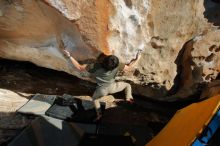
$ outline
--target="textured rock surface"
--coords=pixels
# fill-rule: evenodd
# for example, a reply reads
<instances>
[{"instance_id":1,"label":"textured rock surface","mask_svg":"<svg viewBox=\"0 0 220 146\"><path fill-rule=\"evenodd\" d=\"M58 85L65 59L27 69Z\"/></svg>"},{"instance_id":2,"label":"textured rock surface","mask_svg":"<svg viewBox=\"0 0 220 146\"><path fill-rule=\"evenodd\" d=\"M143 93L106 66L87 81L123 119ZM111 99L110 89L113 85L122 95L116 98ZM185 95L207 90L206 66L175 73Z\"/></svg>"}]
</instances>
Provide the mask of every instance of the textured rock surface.
<instances>
[{"instance_id":1,"label":"textured rock surface","mask_svg":"<svg viewBox=\"0 0 220 146\"><path fill-rule=\"evenodd\" d=\"M183 48L180 60L179 69L180 74L178 75L179 77L179 87L178 85L179 90L175 95L168 97L165 99L174 100L181 97L181 98L185 98L191 95L195 94L199 92L210 82L214 81L219 77L220 67L220 44L219 42L220 38L219 36L220 30L214 30L196 37L186 43ZM203 98L208 95L213 96L219 92L216 92L219 87L216 87L220 84L215 83L213 84L209 84L203 92L201 96Z\"/></svg>"},{"instance_id":2,"label":"textured rock surface","mask_svg":"<svg viewBox=\"0 0 220 146\"><path fill-rule=\"evenodd\" d=\"M95 48L99 50L101 50L106 53L110 53L107 42L108 30L108 25L110 9L111 6L108 0L79 0L81 1L73 0L45 0L46 2L57 9L66 17L70 20L72 20L78 27L83 37L85 42L93 48Z\"/></svg>"},{"instance_id":3,"label":"textured rock surface","mask_svg":"<svg viewBox=\"0 0 220 146\"><path fill-rule=\"evenodd\" d=\"M79 60L85 60L95 58L97 52L94 50L89 48L82 40L80 34L75 25L74 25L55 10L43 3L39 1L14 1L10 2L5 0L0 2L1 11L0 22L0 57L16 60L30 61L40 66L68 72L79 76L77 72L69 69L68 64L66 60L62 55L60 47L63 40L64 47L68 48L71 52L73 56Z\"/></svg>"},{"instance_id":4,"label":"textured rock surface","mask_svg":"<svg viewBox=\"0 0 220 146\"><path fill-rule=\"evenodd\" d=\"M202 93L200 98L202 99L207 98L220 94L220 80L216 80L216 81L209 83L208 85Z\"/></svg>"},{"instance_id":5,"label":"textured rock surface","mask_svg":"<svg viewBox=\"0 0 220 146\"><path fill-rule=\"evenodd\" d=\"M218 49L219 33L218 28L213 26L219 26L220 9L220 5L209 0L142 0L81 0L58 0L54 1L50 0L44 0L47 5L42 2L30 0L30 1L15 0L10 3L10 1L2 0L0 4L1 9L0 14L0 56L6 58L18 60L27 60L42 66L58 70L62 70L75 75L81 77L79 73L75 70L70 70L66 61L61 54L59 50L59 40L63 40L64 46L70 48L73 56L82 61L84 60L93 59L101 52L108 54L112 53L118 56L122 62L128 63L135 59L138 52L142 50L140 59L132 66L130 72L120 74L117 78L120 80L126 80L133 84L133 88L135 93L151 97L159 97L166 96L168 93L173 94L179 90L184 94L177 94L183 98L197 91L192 91L198 84L214 80L219 72L219 56ZM185 43L193 38L192 48L183 50ZM179 70L178 66L182 66L183 70ZM209 47L213 47L211 52ZM178 75L181 76L179 81ZM193 61L193 65L189 64Z\"/></svg>"},{"instance_id":6,"label":"textured rock surface","mask_svg":"<svg viewBox=\"0 0 220 146\"><path fill-rule=\"evenodd\" d=\"M193 79L190 79L191 83L187 83L188 79L184 75L182 80L186 80L184 84L189 86L195 83L208 82L215 80L217 76L220 71L220 41L219 43L220 37L220 30L215 30L217 31L212 31L202 36L198 36L194 38L192 44L193 42L192 47L186 48L187 49L191 50L190 67L192 71L191 73L191 78ZM186 53L184 57L188 58ZM186 74L190 74L189 72L184 73ZM181 63L184 65L184 62Z\"/></svg>"}]
</instances>

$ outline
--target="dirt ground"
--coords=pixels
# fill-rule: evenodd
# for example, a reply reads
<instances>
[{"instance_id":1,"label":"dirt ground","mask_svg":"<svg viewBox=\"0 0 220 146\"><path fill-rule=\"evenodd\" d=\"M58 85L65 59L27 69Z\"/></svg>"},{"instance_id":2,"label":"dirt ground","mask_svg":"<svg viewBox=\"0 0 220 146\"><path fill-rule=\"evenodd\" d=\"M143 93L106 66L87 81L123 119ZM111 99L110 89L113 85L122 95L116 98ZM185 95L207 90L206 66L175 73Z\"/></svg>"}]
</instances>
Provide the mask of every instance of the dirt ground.
<instances>
[{"instance_id":1,"label":"dirt ground","mask_svg":"<svg viewBox=\"0 0 220 146\"><path fill-rule=\"evenodd\" d=\"M10 91L16 94L22 98L30 99L32 95L38 93L45 94L49 94L62 95L65 93L72 95L91 95L95 89L95 84L89 83L91 82L84 81L66 73L52 70L44 68L38 67L30 63L13 61L8 60L0 59L0 89ZM134 106L124 104L118 105L118 107L106 110L103 119L103 125L99 132L106 134L123 134L127 132L131 134L136 140L135 145L144 145L158 133L166 124L178 108L179 107L174 106L174 107L166 103L160 103L144 99L141 97L133 95L137 104L133 105ZM29 117L12 112L1 112L0 129L0 144L4 145L14 138L13 137L21 132L23 128L25 128L34 117ZM114 95L115 98L122 98L124 97L123 93L119 93Z\"/></svg>"}]
</instances>

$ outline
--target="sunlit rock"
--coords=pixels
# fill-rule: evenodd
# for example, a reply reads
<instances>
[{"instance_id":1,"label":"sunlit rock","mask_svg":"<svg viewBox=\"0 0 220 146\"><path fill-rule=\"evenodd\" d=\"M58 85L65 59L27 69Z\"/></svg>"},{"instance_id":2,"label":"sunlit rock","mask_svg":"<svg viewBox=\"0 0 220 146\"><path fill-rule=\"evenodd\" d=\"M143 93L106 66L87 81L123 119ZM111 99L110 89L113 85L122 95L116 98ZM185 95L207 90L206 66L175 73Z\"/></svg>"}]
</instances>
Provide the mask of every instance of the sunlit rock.
<instances>
[{"instance_id":1,"label":"sunlit rock","mask_svg":"<svg viewBox=\"0 0 220 146\"><path fill-rule=\"evenodd\" d=\"M121 62L129 64L131 62L136 61L128 72L120 72L116 79L127 81L133 85L133 91L137 94L155 98L175 94L181 89L182 93L186 95L193 94L192 88L197 91L193 86L205 82L210 82L215 79L219 72L218 67L218 52L215 52L219 45L216 41L220 41L217 36L215 41L213 36L218 35L219 17L219 4L210 0L201 0L197 1L187 0L116 0L51 0L37 1L31 0L27 1L17 0L10 1L2 0L0 4L0 57L17 60L31 61L37 65L67 72L82 78L81 74L74 68L69 65L67 60L62 56L62 41L64 44L63 48L68 48L76 59L84 63L96 58L101 52L108 54L114 54L118 56ZM180 59L187 56L181 56L186 42L193 39L193 44L194 50L189 51L193 58L188 57L196 66L189 65ZM204 61L198 62L201 51L203 52ZM202 69L197 76L191 75L201 67ZM214 52L206 51L213 47ZM201 37L203 41L195 41L195 40ZM178 80L179 75L184 76ZM181 71L178 66L183 66ZM209 70L210 67L215 70ZM184 92L189 89L189 92Z\"/></svg>"},{"instance_id":2,"label":"sunlit rock","mask_svg":"<svg viewBox=\"0 0 220 146\"><path fill-rule=\"evenodd\" d=\"M199 90L201 90L201 86L205 85L210 82L214 81L218 76L220 71L220 30L214 30L216 31L211 31L206 34L201 35L196 37L187 43L183 49L184 52L182 57L181 64L182 69L180 75L180 80L179 84L181 85L180 88L186 92L183 96L187 97L187 93L191 94L191 95Z\"/></svg>"},{"instance_id":3,"label":"sunlit rock","mask_svg":"<svg viewBox=\"0 0 220 146\"><path fill-rule=\"evenodd\" d=\"M65 59L62 52L63 48L68 49L75 58L79 60L83 60L94 59L98 55L98 51L90 48L82 41L81 36L75 25L68 20L64 18L61 14L54 9L39 1L19 1L19 0L10 2L5 0L0 2L1 13L0 20L0 57L10 59L16 60L29 61L41 66L57 70L65 71L72 74L76 75L80 77L80 74L73 68L70 69L67 59Z\"/></svg>"}]
</instances>

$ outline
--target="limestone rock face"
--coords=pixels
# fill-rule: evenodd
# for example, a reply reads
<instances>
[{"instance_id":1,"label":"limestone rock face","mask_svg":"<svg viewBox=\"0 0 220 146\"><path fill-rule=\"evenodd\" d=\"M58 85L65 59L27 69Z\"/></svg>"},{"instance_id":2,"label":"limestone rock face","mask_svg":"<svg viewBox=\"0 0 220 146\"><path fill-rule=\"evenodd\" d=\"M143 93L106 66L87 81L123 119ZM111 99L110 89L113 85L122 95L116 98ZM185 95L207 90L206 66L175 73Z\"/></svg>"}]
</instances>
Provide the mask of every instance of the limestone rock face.
<instances>
[{"instance_id":1,"label":"limestone rock face","mask_svg":"<svg viewBox=\"0 0 220 146\"><path fill-rule=\"evenodd\" d=\"M202 93L200 97L202 99L207 98L220 94L220 80L215 80L217 81L214 81L208 84L208 85Z\"/></svg>"},{"instance_id":2,"label":"limestone rock face","mask_svg":"<svg viewBox=\"0 0 220 146\"><path fill-rule=\"evenodd\" d=\"M209 0L137 0L68 0L44 0L44 2L31 0L27 1L21 0L8 1L2 0L0 4L0 57L18 60L30 61L38 65L58 70L62 70L82 78L81 74L75 69L69 66L67 61L62 55L60 48L61 40L64 44L64 48L69 48L72 54L77 60L84 61L96 58L100 52L107 54L114 54L118 56L121 62L126 63L135 62L127 72L121 72L116 79L130 82L133 86L134 93L150 97L160 97L179 92L175 90L182 91L181 97L187 96L196 92L191 90L197 90L196 86L215 80L219 72L219 31L216 26L220 25L219 21L220 13L220 4Z\"/></svg>"},{"instance_id":3,"label":"limestone rock face","mask_svg":"<svg viewBox=\"0 0 220 146\"><path fill-rule=\"evenodd\" d=\"M179 90L176 94L166 98L168 100L175 100L178 98L185 98L198 92L199 91L204 89L205 85L208 85L202 93L201 98L204 98L209 96L207 95L213 96L217 94L217 90L219 85L218 82L209 84L209 82L215 81L218 78L220 70L220 44L219 42L220 38L219 36L220 30L215 30L213 31L209 31L208 33L197 36L192 39L185 44L182 50L179 67L179 83L178 81L179 86Z\"/></svg>"},{"instance_id":4,"label":"limestone rock face","mask_svg":"<svg viewBox=\"0 0 220 146\"><path fill-rule=\"evenodd\" d=\"M214 30L216 31L211 31L206 34L199 36L196 37L190 41L186 44L181 64L184 66L182 71L181 80L181 88L185 90L185 91L194 90L200 86L200 85L208 83L215 80L219 74L220 70L220 41L219 43L220 37L219 38L220 32L220 30Z\"/></svg>"},{"instance_id":5,"label":"limestone rock face","mask_svg":"<svg viewBox=\"0 0 220 146\"><path fill-rule=\"evenodd\" d=\"M191 57L192 55L191 61L191 65L193 80L193 82L209 82L215 80L217 76L220 71L220 41L219 43L220 37L220 30L215 30L217 31L213 31L209 32L203 36L198 36L193 39L194 42L191 49ZM190 85L190 83L186 83L189 85Z\"/></svg>"},{"instance_id":6,"label":"limestone rock face","mask_svg":"<svg viewBox=\"0 0 220 146\"><path fill-rule=\"evenodd\" d=\"M45 0L45 2L52 6L61 12L65 17L73 22L78 27L85 42L91 47L106 53L107 54L111 53L110 52L108 48L109 48L107 42L108 30L108 26L110 13L110 9L111 5L108 0L55 0L57 1L51 0Z\"/></svg>"},{"instance_id":7,"label":"limestone rock face","mask_svg":"<svg viewBox=\"0 0 220 146\"><path fill-rule=\"evenodd\" d=\"M0 13L1 11L0 20L0 57L10 59L16 60L29 61L41 66L58 70L64 71L80 76L74 69L71 70L69 66L67 61L62 54L62 48L68 49L76 59L81 60L94 59L98 55L98 51L90 48L82 41L81 36L75 25L73 24L54 9L48 6L44 3L40 1L18 1L20 0L9 2L11 1L2 0L4 1L0 1Z\"/></svg>"}]
</instances>

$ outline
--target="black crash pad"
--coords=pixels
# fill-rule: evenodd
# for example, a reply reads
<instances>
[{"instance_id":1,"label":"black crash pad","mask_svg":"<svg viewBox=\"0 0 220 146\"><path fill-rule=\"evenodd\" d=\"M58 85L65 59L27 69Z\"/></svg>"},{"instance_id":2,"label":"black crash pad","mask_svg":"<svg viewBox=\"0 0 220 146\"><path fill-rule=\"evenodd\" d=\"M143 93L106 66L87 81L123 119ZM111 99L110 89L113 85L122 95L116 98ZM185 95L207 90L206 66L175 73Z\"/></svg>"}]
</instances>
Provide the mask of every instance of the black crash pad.
<instances>
[{"instance_id":1,"label":"black crash pad","mask_svg":"<svg viewBox=\"0 0 220 146\"><path fill-rule=\"evenodd\" d=\"M89 123L87 124L95 123L94 120L96 117L96 112L94 108L93 109L85 110L80 99L76 99L70 98L72 99L61 98L57 98L52 106L47 110L45 114L48 116L59 119L69 121L83 123ZM105 106L106 105L101 105L101 109L104 114Z\"/></svg>"},{"instance_id":2,"label":"black crash pad","mask_svg":"<svg viewBox=\"0 0 220 146\"><path fill-rule=\"evenodd\" d=\"M116 135L104 135L98 134L100 135L89 134L85 134L82 139L79 145L80 146L134 146L134 145L130 136Z\"/></svg>"}]
</instances>

